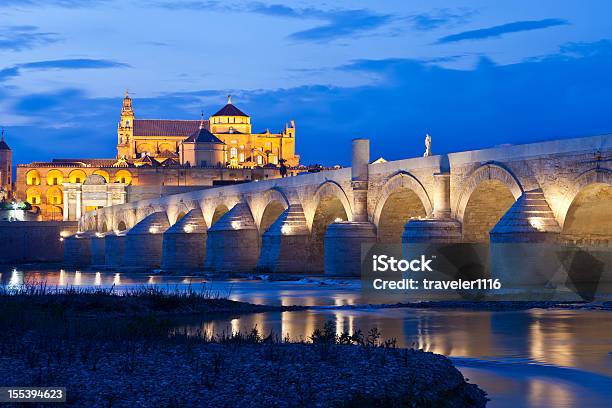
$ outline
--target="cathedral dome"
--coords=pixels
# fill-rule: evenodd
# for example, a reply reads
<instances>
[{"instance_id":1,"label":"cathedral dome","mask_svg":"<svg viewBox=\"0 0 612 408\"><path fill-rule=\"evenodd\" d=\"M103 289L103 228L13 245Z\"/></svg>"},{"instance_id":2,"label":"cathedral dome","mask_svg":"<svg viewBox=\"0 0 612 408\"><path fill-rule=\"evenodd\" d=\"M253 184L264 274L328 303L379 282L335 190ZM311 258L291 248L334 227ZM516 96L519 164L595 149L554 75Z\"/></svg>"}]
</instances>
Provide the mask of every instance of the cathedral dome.
<instances>
[{"instance_id":1,"label":"cathedral dome","mask_svg":"<svg viewBox=\"0 0 612 408\"><path fill-rule=\"evenodd\" d=\"M231 95L229 95L227 104L212 116L213 117L225 116L244 117L250 117L232 104L231 99Z\"/></svg>"}]
</instances>

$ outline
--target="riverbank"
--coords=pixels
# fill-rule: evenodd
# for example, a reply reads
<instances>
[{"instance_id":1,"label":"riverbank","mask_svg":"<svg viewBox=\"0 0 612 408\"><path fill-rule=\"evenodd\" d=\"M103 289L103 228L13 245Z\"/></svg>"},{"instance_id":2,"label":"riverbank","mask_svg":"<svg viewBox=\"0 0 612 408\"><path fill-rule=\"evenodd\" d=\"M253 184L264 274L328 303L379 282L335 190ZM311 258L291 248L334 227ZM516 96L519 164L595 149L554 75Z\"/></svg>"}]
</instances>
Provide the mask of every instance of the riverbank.
<instances>
[{"instance_id":1,"label":"riverbank","mask_svg":"<svg viewBox=\"0 0 612 408\"><path fill-rule=\"evenodd\" d=\"M92 289L73 287L64 288L48 287L43 284L34 284L15 289L0 288L0 309L14 314L26 309L31 314L43 313L71 317L93 317L98 318L150 316L165 317L180 316L253 313L271 311L279 311L300 310L300 306L282 306L260 305L229 300L224 294L207 287L177 289L172 291L154 287L145 287L133 288L119 292L113 287Z\"/></svg>"},{"instance_id":2,"label":"riverbank","mask_svg":"<svg viewBox=\"0 0 612 408\"><path fill-rule=\"evenodd\" d=\"M0 386L63 386L67 388L67 406L110 407L185 407L189 406L226 407L341 407L402 406L481 407L486 405L485 393L475 385L469 384L446 357L418 350L396 348L393 340L383 341L378 329L365 333L359 331L338 333L332 323L313 332L305 342L290 342L271 333L261 334L256 327L247 333L190 333L176 329L173 322L176 317L196 314L204 318L296 309L229 301L212 292L166 292L158 290L146 290L118 293L108 290L84 291L80 290L49 291L40 286L0 295Z\"/></svg>"}]
</instances>

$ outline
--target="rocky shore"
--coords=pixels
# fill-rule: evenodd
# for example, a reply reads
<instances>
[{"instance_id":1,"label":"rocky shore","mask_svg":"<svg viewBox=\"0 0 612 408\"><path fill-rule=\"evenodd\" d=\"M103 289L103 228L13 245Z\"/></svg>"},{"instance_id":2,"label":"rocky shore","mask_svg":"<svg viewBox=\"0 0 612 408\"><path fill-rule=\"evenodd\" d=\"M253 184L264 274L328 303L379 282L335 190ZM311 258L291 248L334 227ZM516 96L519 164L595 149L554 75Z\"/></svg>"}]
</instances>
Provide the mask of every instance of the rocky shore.
<instances>
[{"instance_id":1,"label":"rocky shore","mask_svg":"<svg viewBox=\"0 0 612 408\"><path fill-rule=\"evenodd\" d=\"M87 344L62 344L61 348L39 349L30 337L25 337L22 346L12 352L4 349L0 358L0 386L63 386L67 388L67 405L77 407L352 407L483 407L486 403L485 394L475 385L469 384L447 358L423 351L350 345L233 342L219 343L189 342L94 342Z\"/></svg>"}]
</instances>

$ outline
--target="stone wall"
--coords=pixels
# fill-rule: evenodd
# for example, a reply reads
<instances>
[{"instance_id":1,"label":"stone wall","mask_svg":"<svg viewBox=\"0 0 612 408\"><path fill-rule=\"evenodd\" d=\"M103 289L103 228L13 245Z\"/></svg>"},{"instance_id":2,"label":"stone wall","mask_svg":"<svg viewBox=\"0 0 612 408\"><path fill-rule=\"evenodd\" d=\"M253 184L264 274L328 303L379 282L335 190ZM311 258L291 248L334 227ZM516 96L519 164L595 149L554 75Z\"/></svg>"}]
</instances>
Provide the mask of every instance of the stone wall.
<instances>
[{"instance_id":1,"label":"stone wall","mask_svg":"<svg viewBox=\"0 0 612 408\"><path fill-rule=\"evenodd\" d=\"M0 222L0 263L5 264L33 263L42 262L61 262L63 259L63 237L68 236L75 233L77 229L77 222L27 222Z\"/></svg>"}]
</instances>

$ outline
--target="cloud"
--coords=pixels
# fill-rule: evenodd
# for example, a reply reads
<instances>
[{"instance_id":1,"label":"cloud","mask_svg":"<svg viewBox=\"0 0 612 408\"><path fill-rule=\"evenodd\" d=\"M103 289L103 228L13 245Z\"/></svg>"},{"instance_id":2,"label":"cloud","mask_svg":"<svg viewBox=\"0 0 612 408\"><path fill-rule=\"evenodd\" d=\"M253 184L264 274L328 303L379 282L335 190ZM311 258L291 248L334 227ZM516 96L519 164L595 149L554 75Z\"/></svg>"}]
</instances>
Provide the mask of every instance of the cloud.
<instances>
[{"instance_id":1,"label":"cloud","mask_svg":"<svg viewBox=\"0 0 612 408\"><path fill-rule=\"evenodd\" d=\"M0 70L0 82L4 81L11 78L19 76L19 72L18 68L14 67L9 67L11 68L5 68Z\"/></svg>"},{"instance_id":2,"label":"cloud","mask_svg":"<svg viewBox=\"0 0 612 408\"><path fill-rule=\"evenodd\" d=\"M0 6L46 6L69 7L83 7L94 6L99 4L108 2L108 0L0 0Z\"/></svg>"},{"instance_id":3,"label":"cloud","mask_svg":"<svg viewBox=\"0 0 612 408\"><path fill-rule=\"evenodd\" d=\"M327 12L321 15L317 14L320 18L327 20L327 23L313 28L293 33L288 38L300 41L307 41L324 42L340 38L352 36L364 32L373 30L381 27L392 21L392 16L388 15L375 14L367 10L348 10Z\"/></svg>"},{"instance_id":4,"label":"cloud","mask_svg":"<svg viewBox=\"0 0 612 408\"><path fill-rule=\"evenodd\" d=\"M496 26L487 28L461 32L461 33L451 35L440 38L437 42L438 44L457 42L467 40L479 40L489 38L498 38L505 34L542 29L570 24L567 20L550 18L552 19L548 19L529 21L519 21Z\"/></svg>"},{"instance_id":5,"label":"cloud","mask_svg":"<svg viewBox=\"0 0 612 408\"><path fill-rule=\"evenodd\" d=\"M256 2L249 5L249 10L255 13L272 16L289 17L301 17L306 14L310 14L308 11L296 9L284 5L278 4L267 5L265 4ZM307 9L311 11L316 11L313 9Z\"/></svg>"},{"instance_id":6,"label":"cloud","mask_svg":"<svg viewBox=\"0 0 612 408\"><path fill-rule=\"evenodd\" d=\"M47 69L70 69L74 70L79 69L97 69L120 68L127 68L132 67L128 64L104 59L61 59L59 60L52 60L32 62L18 65L19 68L34 69L44 70Z\"/></svg>"},{"instance_id":7,"label":"cloud","mask_svg":"<svg viewBox=\"0 0 612 408\"><path fill-rule=\"evenodd\" d=\"M0 82L20 75L22 70L26 69L33 70L49 70L53 69L60 70L102 69L123 68L131 68L130 64L103 59L61 59L59 60L49 60L24 63L0 70Z\"/></svg>"},{"instance_id":8,"label":"cloud","mask_svg":"<svg viewBox=\"0 0 612 408\"><path fill-rule=\"evenodd\" d=\"M10 26L0 31L0 50L22 51L22 50L34 48L38 46L55 43L61 40L59 36L55 33L49 32L42 32L38 30L38 27L25 25L23 26Z\"/></svg>"},{"instance_id":9,"label":"cloud","mask_svg":"<svg viewBox=\"0 0 612 408\"><path fill-rule=\"evenodd\" d=\"M158 1L152 3L148 1L144 1L142 5L151 5L169 10L189 10L200 11L233 9L235 7L223 4L221 2L212 0L210 1L178 1Z\"/></svg>"},{"instance_id":10,"label":"cloud","mask_svg":"<svg viewBox=\"0 0 612 408\"><path fill-rule=\"evenodd\" d=\"M48 93L28 95L19 99L13 107L16 114L21 115L23 114L30 115L39 113L43 111L54 111L59 106L81 98L84 96L84 92L80 90L70 89L66 89L60 91Z\"/></svg>"},{"instance_id":11,"label":"cloud","mask_svg":"<svg viewBox=\"0 0 612 408\"><path fill-rule=\"evenodd\" d=\"M295 8L280 4L267 4L260 2L249 2L242 4L237 4L214 1L183 1L171 2L164 1L155 3L156 6L172 10L214 11L251 13L274 17L316 20L320 20L325 23L313 28L292 33L289 38L293 40L300 41L326 42L340 38L352 36L379 28L393 21L392 15L377 14L365 9L355 9L351 10L339 9L325 10L311 7L303 8Z\"/></svg>"},{"instance_id":12,"label":"cloud","mask_svg":"<svg viewBox=\"0 0 612 408\"><path fill-rule=\"evenodd\" d=\"M445 26L463 23L467 22L471 16L475 14L475 11L466 9L462 9L455 11L448 9L441 9L429 13L425 13L414 15L409 18L414 28L421 31L430 31Z\"/></svg>"}]
</instances>

